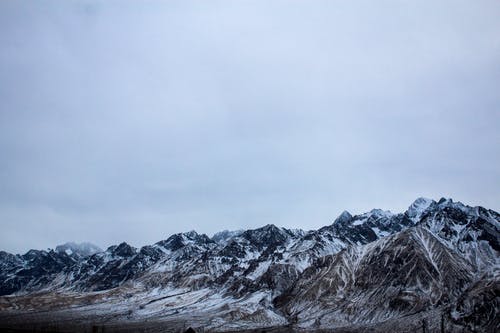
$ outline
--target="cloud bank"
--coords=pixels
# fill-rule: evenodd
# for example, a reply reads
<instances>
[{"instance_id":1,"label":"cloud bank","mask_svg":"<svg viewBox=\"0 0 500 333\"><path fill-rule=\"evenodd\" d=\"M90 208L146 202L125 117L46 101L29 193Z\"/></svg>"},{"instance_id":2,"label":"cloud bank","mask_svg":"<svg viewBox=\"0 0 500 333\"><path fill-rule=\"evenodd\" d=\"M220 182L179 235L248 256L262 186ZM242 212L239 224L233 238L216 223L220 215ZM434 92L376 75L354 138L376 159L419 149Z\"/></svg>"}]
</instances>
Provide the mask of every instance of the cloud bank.
<instances>
[{"instance_id":1,"label":"cloud bank","mask_svg":"<svg viewBox=\"0 0 500 333\"><path fill-rule=\"evenodd\" d=\"M500 210L500 93L500 3L496 1L421 1L417 3L394 1L209 1L128 2L116 1L5 2L0 3L0 244L2 249L21 253L31 248L44 248L68 241L91 241L102 247L125 240L137 246L158 241L174 233L192 229L210 234L219 230L257 227L269 223L287 227L309 229L328 224L344 209L357 214L376 207L402 212L417 196L450 197L472 204Z\"/></svg>"}]
</instances>

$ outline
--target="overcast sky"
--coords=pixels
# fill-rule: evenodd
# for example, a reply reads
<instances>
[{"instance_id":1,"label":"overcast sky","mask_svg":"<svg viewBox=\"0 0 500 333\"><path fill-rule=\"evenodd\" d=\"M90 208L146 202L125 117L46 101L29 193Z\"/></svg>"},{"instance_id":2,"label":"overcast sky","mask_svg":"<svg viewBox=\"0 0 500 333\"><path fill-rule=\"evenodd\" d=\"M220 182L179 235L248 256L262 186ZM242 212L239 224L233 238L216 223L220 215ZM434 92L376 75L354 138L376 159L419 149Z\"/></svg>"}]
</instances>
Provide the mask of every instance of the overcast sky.
<instances>
[{"instance_id":1,"label":"overcast sky","mask_svg":"<svg viewBox=\"0 0 500 333\"><path fill-rule=\"evenodd\" d=\"M344 210L359 214L376 207L402 213L416 197L450 197L468 204L500 210L500 1L190 1L148 1L0 1L0 249L15 252L51 247L67 241L90 241L104 248L124 240L135 246L153 243L174 233L193 229L209 234L224 229L254 228L270 223L286 227L310 229L329 224Z\"/></svg>"}]
</instances>

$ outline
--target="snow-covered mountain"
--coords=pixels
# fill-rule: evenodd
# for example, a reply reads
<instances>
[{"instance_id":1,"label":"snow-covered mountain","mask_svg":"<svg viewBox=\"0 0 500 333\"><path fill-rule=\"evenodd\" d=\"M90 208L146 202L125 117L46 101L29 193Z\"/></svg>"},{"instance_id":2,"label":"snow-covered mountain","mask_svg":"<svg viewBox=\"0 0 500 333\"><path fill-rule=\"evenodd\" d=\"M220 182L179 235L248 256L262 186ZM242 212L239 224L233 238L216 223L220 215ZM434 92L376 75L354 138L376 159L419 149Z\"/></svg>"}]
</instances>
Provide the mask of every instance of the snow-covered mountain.
<instances>
[{"instance_id":1,"label":"snow-covered mountain","mask_svg":"<svg viewBox=\"0 0 500 333\"><path fill-rule=\"evenodd\" d=\"M269 225L256 229L217 233L212 238L194 231L177 234L155 244L136 249L125 242L101 251L92 246L69 243L50 251L30 251L21 256L0 251L0 295L0 316L21 315L14 318L28 318L33 308L54 316L61 315L82 318L92 314L94 321L105 320L132 322L159 320L174 325L188 320L192 325L218 331L277 326L317 329L337 327L365 328L386 331L390 322L393 328L403 316L409 325L431 325L438 318L446 322L450 331L473 327L486 331L495 331L499 325L500 282L499 278L500 214L481 207L471 207L447 198L437 201L419 198L404 213L396 214L378 209L359 215L344 212L330 225L312 231L292 230Z\"/></svg>"},{"instance_id":2,"label":"snow-covered mountain","mask_svg":"<svg viewBox=\"0 0 500 333\"><path fill-rule=\"evenodd\" d=\"M67 243L60 245L56 247L55 251L61 253L63 252L69 255L74 255L81 258L89 256L103 251L99 247L93 244L86 242L82 243L68 242Z\"/></svg>"}]
</instances>

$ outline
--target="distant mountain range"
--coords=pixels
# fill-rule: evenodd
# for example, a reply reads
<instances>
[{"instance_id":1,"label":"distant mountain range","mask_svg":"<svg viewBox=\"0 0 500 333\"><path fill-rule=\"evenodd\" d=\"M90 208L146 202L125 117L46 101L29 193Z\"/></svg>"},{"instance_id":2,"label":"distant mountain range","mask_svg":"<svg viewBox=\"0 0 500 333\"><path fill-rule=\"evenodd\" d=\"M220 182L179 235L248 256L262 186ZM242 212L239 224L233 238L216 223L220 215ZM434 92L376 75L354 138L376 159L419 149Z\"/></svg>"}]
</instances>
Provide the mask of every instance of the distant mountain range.
<instances>
[{"instance_id":1,"label":"distant mountain range","mask_svg":"<svg viewBox=\"0 0 500 333\"><path fill-rule=\"evenodd\" d=\"M252 328L281 327L288 329L322 329L341 328L347 331L411 332L422 328L460 332L465 329L482 332L500 331L499 309L500 305L500 214L482 207L472 207L444 198L438 201L419 198L403 213L396 214L378 209L359 215L344 212L331 224L316 230L292 230L269 225L254 230L226 231L215 234L212 238L194 231L172 235L168 239L138 249L124 243L110 247L104 251L90 244L67 243L49 251L31 250L20 256L0 251L0 296L0 320L10 325L26 325L30 322L61 318L73 318L84 324L84 318L100 324L121 323L162 322L168 327L202 327L206 331L235 331Z\"/></svg>"}]
</instances>

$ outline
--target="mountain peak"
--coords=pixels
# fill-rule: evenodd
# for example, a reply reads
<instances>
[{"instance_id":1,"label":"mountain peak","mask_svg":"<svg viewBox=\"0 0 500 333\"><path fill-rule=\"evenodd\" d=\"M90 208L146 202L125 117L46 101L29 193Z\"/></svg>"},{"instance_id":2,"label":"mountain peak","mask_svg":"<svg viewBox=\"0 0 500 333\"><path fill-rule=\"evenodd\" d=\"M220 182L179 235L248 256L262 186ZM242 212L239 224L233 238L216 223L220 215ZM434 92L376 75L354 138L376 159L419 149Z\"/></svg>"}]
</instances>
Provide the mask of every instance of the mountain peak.
<instances>
[{"instance_id":1,"label":"mountain peak","mask_svg":"<svg viewBox=\"0 0 500 333\"><path fill-rule=\"evenodd\" d=\"M434 200L422 197L419 197L410 205L406 212L408 216L412 221L417 222L423 214L431 205L435 204Z\"/></svg>"},{"instance_id":2,"label":"mountain peak","mask_svg":"<svg viewBox=\"0 0 500 333\"><path fill-rule=\"evenodd\" d=\"M223 231L221 231L214 234L211 239L216 242L220 242L224 243L231 239L231 238L236 237L240 235L245 231L243 230L237 230L233 231L225 230Z\"/></svg>"},{"instance_id":3,"label":"mountain peak","mask_svg":"<svg viewBox=\"0 0 500 333\"><path fill-rule=\"evenodd\" d=\"M83 257L89 256L103 251L99 247L91 243L87 242L79 243L72 242L69 242L59 245L55 248L55 252L61 253L65 253L68 255L75 255Z\"/></svg>"},{"instance_id":4,"label":"mountain peak","mask_svg":"<svg viewBox=\"0 0 500 333\"><path fill-rule=\"evenodd\" d=\"M128 257L133 255L136 253L136 249L130 245L125 242L123 242L116 246L112 247L112 251L111 249L112 254L117 256L124 257Z\"/></svg>"},{"instance_id":5,"label":"mountain peak","mask_svg":"<svg viewBox=\"0 0 500 333\"><path fill-rule=\"evenodd\" d=\"M189 245L198 244L203 244L214 243L206 234L200 234L193 230L192 231L181 233L174 234L165 240L160 241L155 244L164 248L172 251L176 251Z\"/></svg>"},{"instance_id":6,"label":"mountain peak","mask_svg":"<svg viewBox=\"0 0 500 333\"><path fill-rule=\"evenodd\" d=\"M442 197L438 202L439 205L444 205L453 203L453 199L452 198L448 198Z\"/></svg>"},{"instance_id":7,"label":"mountain peak","mask_svg":"<svg viewBox=\"0 0 500 333\"><path fill-rule=\"evenodd\" d=\"M245 231L241 236L260 247L266 246L271 246L284 243L290 235L287 234L283 229L279 228L273 224L268 224L263 227L257 229L249 230Z\"/></svg>"},{"instance_id":8,"label":"mountain peak","mask_svg":"<svg viewBox=\"0 0 500 333\"><path fill-rule=\"evenodd\" d=\"M377 209L372 209L369 213L369 215L374 216L381 217L388 216L386 217L393 215L393 213L392 212L387 210L385 211L381 209L375 208Z\"/></svg>"},{"instance_id":9,"label":"mountain peak","mask_svg":"<svg viewBox=\"0 0 500 333\"><path fill-rule=\"evenodd\" d=\"M194 239L198 237L200 235L194 230L190 230L192 231L189 231L181 234L183 235L190 239Z\"/></svg>"},{"instance_id":10,"label":"mountain peak","mask_svg":"<svg viewBox=\"0 0 500 333\"><path fill-rule=\"evenodd\" d=\"M354 217L346 210L345 210L335 219L334 224L339 223L343 224L344 223L348 222Z\"/></svg>"},{"instance_id":11,"label":"mountain peak","mask_svg":"<svg viewBox=\"0 0 500 333\"><path fill-rule=\"evenodd\" d=\"M272 224L268 224L261 228L262 230L271 231L278 231L281 229L276 226L277 225Z\"/></svg>"}]
</instances>

